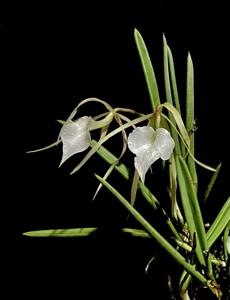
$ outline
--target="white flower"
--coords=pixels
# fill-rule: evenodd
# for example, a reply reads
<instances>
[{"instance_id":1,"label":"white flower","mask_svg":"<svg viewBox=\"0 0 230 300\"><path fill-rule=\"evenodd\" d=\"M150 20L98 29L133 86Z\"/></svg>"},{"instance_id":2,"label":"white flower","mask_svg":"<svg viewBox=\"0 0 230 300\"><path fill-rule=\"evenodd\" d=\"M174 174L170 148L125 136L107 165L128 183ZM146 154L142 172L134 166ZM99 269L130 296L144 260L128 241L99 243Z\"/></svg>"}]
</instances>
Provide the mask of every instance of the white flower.
<instances>
[{"instance_id":1,"label":"white flower","mask_svg":"<svg viewBox=\"0 0 230 300\"><path fill-rule=\"evenodd\" d=\"M146 173L150 167L156 160L160 158L163 160L168 160L172 154L175 144L170 134L167 130L163 128L159 128L155 130L151 127L147 126L138 127L133 130L129 135L128 140L128 146L131 151L136 155L134 163L136 169L143 183L144 182Z\"/></svg>"},{"instance_id":2,"label":"white flower","mask_svg":"<svg viewBox=\"0 0 230 300\"><path fill-rule=\"evenodd\" d=\"M85 150L90 146L91 138L89 130L90 123L92 119L87 116L85 116L80 118L75 121L71 121L64 125L61 130L60 135L63 145L63 152L62 159L60 165L62 164L69 158L73 155L77 153L83 152Z\"/></svg>"}]
</instances>

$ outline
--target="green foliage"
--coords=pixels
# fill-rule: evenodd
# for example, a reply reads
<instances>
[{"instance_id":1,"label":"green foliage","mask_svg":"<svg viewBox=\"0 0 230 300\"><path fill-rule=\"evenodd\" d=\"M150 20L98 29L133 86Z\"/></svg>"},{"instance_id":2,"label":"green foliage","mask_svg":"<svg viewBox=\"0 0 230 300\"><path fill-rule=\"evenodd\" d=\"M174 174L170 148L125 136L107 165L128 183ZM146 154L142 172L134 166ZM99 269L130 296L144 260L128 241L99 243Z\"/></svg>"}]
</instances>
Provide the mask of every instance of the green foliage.
<instances>
[{"instance_id":1,"label":"green foliage","mask_svg":"<svg viewBox=\"0 0 230 300\"><path fill-rule=\"evenodd\" d=\"M151 104L153 111L155 110L160 103L160 99L159 95L158 88L154 71L150 58L149 54L144 41L141 35L137 29L134 30L134 35L137 47L141 61L146 81L148 90L149 92Z\"/></svg>"}]
</instances>

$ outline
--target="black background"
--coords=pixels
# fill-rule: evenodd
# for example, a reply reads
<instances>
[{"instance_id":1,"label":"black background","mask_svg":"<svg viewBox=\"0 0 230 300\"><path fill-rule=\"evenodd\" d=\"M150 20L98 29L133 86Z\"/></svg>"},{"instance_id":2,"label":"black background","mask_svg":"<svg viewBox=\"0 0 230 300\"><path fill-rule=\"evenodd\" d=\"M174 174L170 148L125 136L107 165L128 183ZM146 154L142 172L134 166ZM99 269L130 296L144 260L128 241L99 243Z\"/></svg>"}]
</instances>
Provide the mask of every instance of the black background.
<instances>
[{"instance_id":1,"label":"black background","mask_svg":"<svg viewBox=\"0 0 230 300\"><path fill-rule=\"evenodd\" d=\"M94 158L77 175L69 176L71 169L78 160L77 155L59 169L58 167L61 157L61 147L35 154L26 154L26 151L47 145L56 139L59 127L55 119L65 119L78 102L88 97L97 97L108 102L112 105L130 107L146 113L151 111L144 79L133 36L134 27L138 29L144 38L152 59L160 90L161 98L164 99L162 55L162 33L165 33L168 43L173 52L181 97L185 99L186 57L189 50L193 59L195 71L196 116L198 121L197 142L197 158L215 167L221 160L224 165L210 201L212 209L207 212L207 221L215 215L229 193L228 149L229 127L228 119L229 85L228 30L229 22L225 16L225 7L207 6L203 8L193 3L181 4L164 1L156 1L154 5L140 6L133 4L129 9L110 7L93 7L89 5L88 9L76 9L76 16L69 18L68 22L57 20L46 22L29 22L1 25L1 53L3 102L2 115L2 142L3 188L4 230L10 241L6 243L7 247L7 279L12 282L20 294L33 298L34 294L49 295L65 294L65 299L85 299L89 294L106 295L110 299L115 292L119 295L141 293L143 297L151 293L153 281L165 288L166 280L163 275L154 275L153 269L149 278L144 273L144 267L154 253L156 245L147 242L128 240L116 233L116 227L126 221L126 214L123 208L103 190L93 204L91 200L97 184L93 174L97 172L102 175L100 159ZM85 226L99 226L101 230L97 237L88 240L34 239L23 237L22 232L36 229L81 227ZM201 190L208 181L210 173L200 171L202 175L201 182ZM166 265L170 264L169 258L165 256ZM111 227L114 235L108 237ZM154 269L159 271L160 266L156 265ZM105 291L108 286L109 292Z\"/></svg>"}]
</instances>

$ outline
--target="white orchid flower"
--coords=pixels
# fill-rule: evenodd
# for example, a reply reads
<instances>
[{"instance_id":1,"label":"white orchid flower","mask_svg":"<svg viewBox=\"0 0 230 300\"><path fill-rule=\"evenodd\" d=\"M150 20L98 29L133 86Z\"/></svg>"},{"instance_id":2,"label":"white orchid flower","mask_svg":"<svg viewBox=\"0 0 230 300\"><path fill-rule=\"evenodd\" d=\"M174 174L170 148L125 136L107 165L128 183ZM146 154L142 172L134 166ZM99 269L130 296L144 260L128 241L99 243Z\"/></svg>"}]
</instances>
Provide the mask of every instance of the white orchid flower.
<instances>
[{"instance_id":1,"label":"white orchid flower","mask_svg":"<svg viewBox=\"0 0 230 300\"><path fill-rule=\"evenodd\" d=\"M73 155L84 151L90 146L91 138L89 130L90 128L90 123L92 119L91 117L85 116L80 118L75 121L71 121L64 125L61 130L60 135L63 145L63 152L62 159L60 165L61 165L69 158Z\"/></svg>"},{"instance_id":2,"label":"white orchid flower","mask_svg":"<svg viewBox=\"0 0 230 300\"><path fill-rule=\"evenodd\" d=\"M172 154L175 144L170 134L167 130L163 128L159 128L155 130L151 127L147 126L138 127L133 130L129 135L128 140L128 146L131 151L136 155L134 163L136 169L143 183L144 182L146 173L150 167L156 160L160 158L163 160L168 160Z\"/></svg>"},{"instance_id":3,"label":"white orchid flower","mask_svg":"<svg viewBox=\"0 0 230 300\"><path fill-rule=\"evenodd\" d=\"M113 117L113 113L109 113L105 118L97 121L90 117L86 116L80 118L75 121L70 120L66 122L63 126L60 132L60 137L63 144L63 152L62 159L60 165L61 165L74 154L79 153L85 151L89 147L91 142L91 138L90 131L93 130L105 127L112 121Z\"/></svg>"}]
</instances>

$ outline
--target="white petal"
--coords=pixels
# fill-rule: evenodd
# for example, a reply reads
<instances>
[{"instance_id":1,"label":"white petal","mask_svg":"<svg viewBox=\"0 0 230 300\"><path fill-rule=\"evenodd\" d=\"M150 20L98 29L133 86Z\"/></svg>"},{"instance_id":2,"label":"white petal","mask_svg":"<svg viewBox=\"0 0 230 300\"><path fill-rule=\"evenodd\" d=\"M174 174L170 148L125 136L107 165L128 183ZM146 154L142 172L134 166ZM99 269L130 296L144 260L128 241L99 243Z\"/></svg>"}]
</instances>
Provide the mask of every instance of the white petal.
<instances>
[{"instance_id":1,"label":"white petal","mask_svg":"<svg viewBox=\"0 0 230 300\"><path fill-rule=\"evenodd\" d=\"M175 143L170 134L166 129L162 128L158 128L156 131L156 137L154 142L152 146L153 151L155 151L159 153L161 159L164 160L168 160L170 157L173 151L175 144Z\"/></svg>"},{"instance_id":2,"label":"white petal","mask_svg":"<svg viewBox=\"0 0 230 300\"><path fill-rule=\"evenodd\" d=\"M128 139L128 146L131 152L132 152L137 155L141 154L144 150L145 151L149 150L153 143L155 138L155 132L153 128L148 126L144 126L142 127L138 127L136 128L129 134Z\"/></svg>"},{"instance_id":3,"label":"white petal","mask_svg":"<svg viewBox=\"0 0 230 300\"><path fill-rule=\"evenodd\" d=\"M134 164L142 181L144 182L146 173L150 167L156 160L160 158L164 160L169 159L173 151L175 144L170 134L167 130L163 128L158 128L155 132L153 127L145 126L143 127L138 127L129 135L128 140L128 147L136 156Z\"/></svg>"},{"instance_id":4,"label":"white petal","mask_svg":"<svg viewBox=\"0 0 230 300\"><path fill-rule=\"evenodd\" d=\"M73 155L77 153L79 153L85 150L89 147L91 139L88 127L91 119L90 117L84 116L86 117L79 118L77 121L73 122L69 122L68 124L64 125L61 131L60 135L63 145L63 154L62 159L60 165L64 163L64 161L65 161Z\"/></svg>"},{"instance_id":5,"label":"white petal","mask_svg":"<svg viewBox=\"0 0 230 300\"><path fill-rule=\"evenodd\" d=\"M143 183L145 181L145 177L146 173L150 167L156 160L160 158L160 154L157 152L150 150L149 150L135 157L134 165Z\"/></svg>"}]
</instances>

